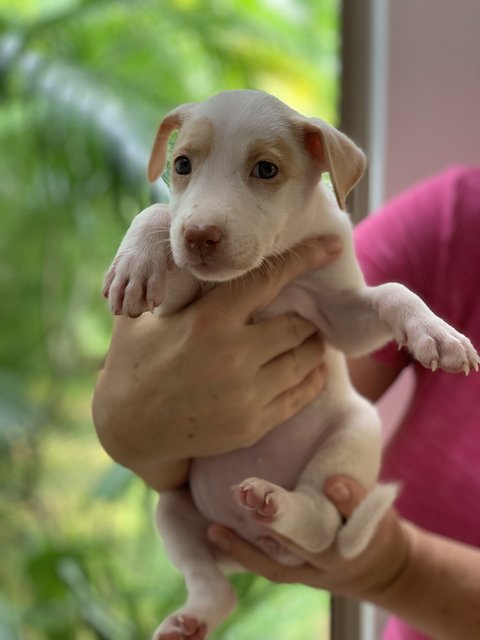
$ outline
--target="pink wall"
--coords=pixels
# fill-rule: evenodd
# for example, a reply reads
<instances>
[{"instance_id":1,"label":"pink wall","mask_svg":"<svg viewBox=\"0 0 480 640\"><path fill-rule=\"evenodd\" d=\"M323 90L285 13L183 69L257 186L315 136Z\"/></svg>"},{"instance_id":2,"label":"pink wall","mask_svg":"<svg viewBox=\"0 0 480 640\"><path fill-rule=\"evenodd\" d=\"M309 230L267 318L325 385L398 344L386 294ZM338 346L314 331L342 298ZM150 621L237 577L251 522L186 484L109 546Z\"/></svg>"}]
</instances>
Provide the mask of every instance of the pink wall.
<instances>
[{"instance_id":1,"label":"pink wall","mask_svg":"<svg viewBox=\"0 0 480 640\"><path fill-rule=\"evenodd\" d=\"M386 150L385 195L389 197L408 185L453 163L480 163L480 0L389 0L389 20L390 24L389 45Z\"/></svg>"},{"instance_id":2,"label":"pink wall","mask_svg":"<svg viewBox=\"0 0 480 640\"><path fill-rule=\"evenodd\" d=\"M389 31L387 39L386 118L385 162L384 173L385 178L384 197L389 198L411 184L454 163L480 163L480 0L383 0L389 3ZM413 374L408 370L378 404L387 436L391 433L403 415L413 389Z\"/></svg>"}]
</instances>

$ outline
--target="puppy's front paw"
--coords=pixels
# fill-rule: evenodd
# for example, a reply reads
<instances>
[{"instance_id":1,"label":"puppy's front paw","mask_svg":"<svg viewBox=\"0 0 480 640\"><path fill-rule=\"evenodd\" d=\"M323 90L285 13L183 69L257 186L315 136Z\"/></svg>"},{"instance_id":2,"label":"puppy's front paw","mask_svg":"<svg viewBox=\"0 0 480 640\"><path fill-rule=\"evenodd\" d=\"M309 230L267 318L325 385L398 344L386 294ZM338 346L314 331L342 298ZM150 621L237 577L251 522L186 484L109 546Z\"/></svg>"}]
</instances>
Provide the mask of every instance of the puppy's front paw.
<instances>
[{"instance_id":1,"label":"puppy's front paw","mask_svg":"<svg viewBox=\"0 0 480 640\"><path fill-rule=\"evenodd\" d=\"M134 318L149 310L152 311L161 304L163 298L166 268L166 262L161 255L157 256L154 261L151 256L139 255L131 253L119 253L106 275L104 284L103 295L108 299L110 308L114 315L125 315Z\"/></svg>"},{"instance_id":2,"label":"puppy's front paw","mask_svg":"<svg viewBox=\"0 0 480 640\"><path fill-rule=\"evenodd\" d=\"M113 314L137 317L144 312L159 306L163 300L166 275L170 251L169 238L169 218L168 209L161 205L154 205L141 213L136 217L124 238L113 262L105 277L103 295L108 299L110 308Z\"/></svg>"},{"instance_id":3,"label":"puppy's front paw","mask_svg":"<svg viewBox=\"0 0 480 640\"><path fill-rule=\"evenodd\" d=\"M478 372L480 359L470 340L439 318L435 316L427 321L410 321L404 332L405 338L403 342L399 341L400 346L406 346L415 358L424 366L434 371L439 368L449 372L457 372L464 371L466 375L473 369Z\"/></svg>"}]
</instances>

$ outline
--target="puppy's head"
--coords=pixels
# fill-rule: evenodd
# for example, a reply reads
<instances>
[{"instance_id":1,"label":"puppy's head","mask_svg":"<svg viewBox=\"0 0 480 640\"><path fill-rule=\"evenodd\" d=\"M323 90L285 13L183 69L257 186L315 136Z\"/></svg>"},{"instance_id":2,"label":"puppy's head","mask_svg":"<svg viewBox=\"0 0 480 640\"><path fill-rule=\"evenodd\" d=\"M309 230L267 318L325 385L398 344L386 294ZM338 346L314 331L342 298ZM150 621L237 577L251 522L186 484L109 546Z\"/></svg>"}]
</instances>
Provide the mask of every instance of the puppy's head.
<instances>
[{"instance_id":1,"label":"puppy's head","mask_svg":"<svg viewBox=\"0 0 480 640\"><path fill-rule=\"evenodd\" d=\"M173 151L171 191L171 243L174 260L177 265L188 269L201 280L219 281L232 279L260 265L264 259L290 247L316 229L311 217L321 215L322 211L312 211L312 198L323 172L329 172L339 207L343 208L347 194L361 177L365 163L364 155L348 138L321 120L305 118L272 96L258 91L232 91L219 94L203 103L182 105L167 115L160 125L149 162L148 176L153 182L165 167L168 137L175 128L180 130Z\"/></svg>"}]
</instances>

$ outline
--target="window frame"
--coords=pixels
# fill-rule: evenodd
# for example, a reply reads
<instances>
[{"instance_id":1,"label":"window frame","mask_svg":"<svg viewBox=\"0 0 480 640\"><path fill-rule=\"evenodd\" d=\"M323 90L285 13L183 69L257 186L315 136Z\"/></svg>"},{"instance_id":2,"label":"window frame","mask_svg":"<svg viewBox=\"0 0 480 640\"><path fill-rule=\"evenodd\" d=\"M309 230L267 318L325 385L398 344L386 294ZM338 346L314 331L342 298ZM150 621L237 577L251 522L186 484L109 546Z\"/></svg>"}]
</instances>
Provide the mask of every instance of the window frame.
<instances>
[{"instance_id":1,"label":"window frame","mask_svg":"<svg viewBox=\"0 0 480 640\"><path fill-rule=\"evenodd\" d=\"M341 0L341 36L342 40L341 59L342 64L340 110L340 129L355 141L367 154L368 164L366 174L349 198L348 206L354 225L371 211L381 205L384 199L385 181L384 173L386 149L386 107L388 66L389 0ZM375 607L360 604L342 597L332 596L330 615L330 640L375 640L380 637L379 619Z\"/></svg>"}]
</instances>

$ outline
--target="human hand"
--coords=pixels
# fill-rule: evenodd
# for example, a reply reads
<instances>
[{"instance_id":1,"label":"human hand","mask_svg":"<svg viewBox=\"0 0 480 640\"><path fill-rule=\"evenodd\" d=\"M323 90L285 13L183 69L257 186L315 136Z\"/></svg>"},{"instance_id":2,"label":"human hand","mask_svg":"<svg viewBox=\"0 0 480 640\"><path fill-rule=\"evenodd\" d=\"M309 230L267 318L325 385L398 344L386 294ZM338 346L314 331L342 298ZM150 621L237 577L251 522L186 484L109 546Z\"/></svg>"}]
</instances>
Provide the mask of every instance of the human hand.
<instances>
[{"instance_id":1,"label":"human hand","mask_svg":"<svg viewBox=\"0 0 480 640\"><path fill-rule=\"evenodd\" d=\"M374 537L365 551L357 557L348 560L341 557L333 547L328 550L318 554L309 553L291 541L269 529L267 533L290 551L306 562L299 567L288 567L275 561L239 537L234 532L216 524L209 526L208 535L211 542L251 572L261 575L274 582L287 583L301 583L337 594L363 600L376 600L380 595L391 587L402 573L408 562L410 551L410 526L399 518L391 508L379 525ZM359 503L368 492L350 477L336 476L326 481L323 492L335 505L344 517L348 518Z\"/></svg>"},{"instance_id":2,"label":"human hand","mask_svg":"<svg viewBox=\"0 0 480 640\"><path fill-rule=\"evenodd\" d=\"M218 286L204 297L171 316L161 317L145 314L137 319L119 318L116 322L104 370L99 377L93 401L93 415L100 441L111 456L143 477L158 490L163 487L163 479L152 480L148 468L157 470L167 460L184 460L194 457L214 455L251 445L271 429L290 417L314 399L323 387L325 376L322 364L323 342L313 324L295 315L274 318L251 324L250 319L256 311L268 305L288 282L304 272L324 266L336 258L342 248L334 238L309 240L288 254L271 260L268 272L260 269L248 276L248 288L243 278ZM186 479L184 466L182 478Z\"/></svg>"}]
</instances>

